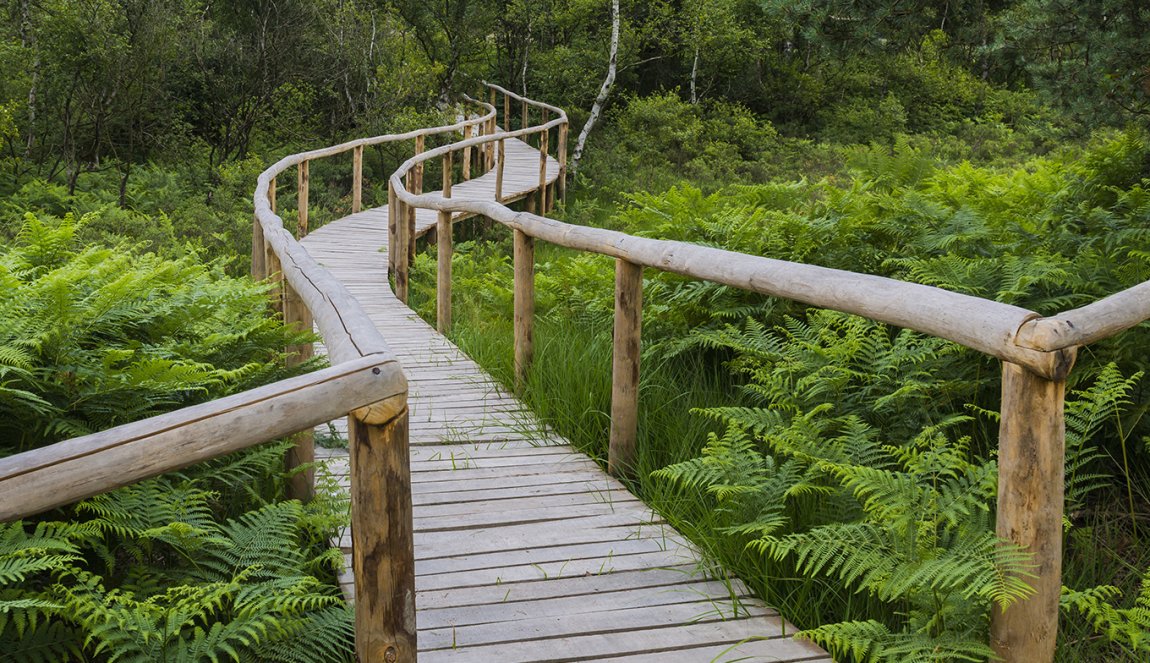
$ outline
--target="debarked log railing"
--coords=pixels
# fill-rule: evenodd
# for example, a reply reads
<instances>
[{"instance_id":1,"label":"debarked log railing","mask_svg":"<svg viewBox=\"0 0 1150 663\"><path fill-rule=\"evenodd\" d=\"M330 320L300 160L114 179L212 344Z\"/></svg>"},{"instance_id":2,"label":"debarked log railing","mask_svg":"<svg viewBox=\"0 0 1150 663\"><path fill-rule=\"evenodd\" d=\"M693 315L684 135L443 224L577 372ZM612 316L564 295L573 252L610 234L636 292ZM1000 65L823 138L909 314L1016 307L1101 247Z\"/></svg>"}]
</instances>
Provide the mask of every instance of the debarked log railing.
<instances>
[{"instance_id":1,"label":"debarked log railing","mask_svg":"<svg viewBox=\"0 0 1150 663\"><path fill-rule=\"evenodd\" d=\"M437 309L440 330L451 316L451 219L463 216L483 216L511 228L514 234L514 343L516 383L521 385L531 360L535 240L616 258L616 279L609 472L625 476L635 465L642 299L642 268L648 267L864 317L946 339L1004 361L999 450L997 535L1027 548L1033 554L1035 595L1004 610L993 610L990 642L1001 658L1012 663L1049 662L1054 658L1061 582L1064 472L1064 386L1080 346L1113 336L1150 318L1150 281L1084 307L1046 318L1032 311L1002 303L894 279L772 259L686 243L637 237L614 231L567 224L535 214L549 209L544 178L549 130L559 130L561 147L568 120L561 109L531 102L498 87L488 86L504 95L504 127L510 124L512 99L534 105L544 109L542 123L464 140L412 156L391 176L389 184L396 206L439 211ZM442 192L425 194L404 186L403 179L432 158L451 164L455 153L487 149L495 142L500 156L508 139L525 139L538 133L541 163L538 204L517 212L500 203L460 199L451 197L450 168L446 165ZM396 258L405 277L410 253ZM547 111L556 112L556 119L548 120ZM566 157L560 147L561 169Z\"/></svg>"},{"instance_id":2,"label":"debarked log railing","mask_svg":"<svg viewBox=\"0 0 1150 663\"><path fill-rule=\"evenodd\" d=\"M457 133L482 135L494 132L494 107L477 103L484 111L450 125L355 141L283 158L260 175L254 197L252 275L273 282L271 307L291 325L320 332L331 367L180 410L0 459L0 520L9 521L33 515L144 479L292 434L297 440L285 463L292 468L314 461L310 430L318 425L347 415L350 439L353 563L356 582L356 652L360 661L415 661L416 640L413 528L408 442L407 382L398 361L364 310L343 285L317 264L297 240L308 233L309 161L352 151L352 212L362 207L363 147L386 142L414 140L417 154L428 136ZM293 166L297 169L297 201L296 236L284 228L284 221L276 213L276 177ZM298 472L288 485L289 496L307 500L312 490L311 472ZM297 364L311 355L311 345L287 347L288 362Z\"/></svg>"}]
</instances>

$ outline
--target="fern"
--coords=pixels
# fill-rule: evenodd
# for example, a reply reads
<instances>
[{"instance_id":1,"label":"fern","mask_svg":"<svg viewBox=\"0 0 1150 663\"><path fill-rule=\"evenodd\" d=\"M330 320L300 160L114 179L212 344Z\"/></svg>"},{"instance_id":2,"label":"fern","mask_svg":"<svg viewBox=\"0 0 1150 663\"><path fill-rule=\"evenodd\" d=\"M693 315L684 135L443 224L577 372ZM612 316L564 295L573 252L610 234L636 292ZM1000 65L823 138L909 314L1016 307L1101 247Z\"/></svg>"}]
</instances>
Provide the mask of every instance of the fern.
<instances>
[{"instance_id":1,"label":"fern","mask_svg":"<svg viewBox=\"0 0 1150 663\"><path fill-rule=\"evenodd\" d=\"M1150 654L1150 568L1143 573L1140 591L1129 608L1116 607L1113 602L1122 592L1116 587L1104 585L1080 591L1062 587L1061 608L1064 613L1075 612L1088 619L1093 629L1111 641L1128 650L1131 654L1144 656Z\"/></svg>"},{"instance_id":2,"label":"fern","mask_svg":"<svg viewBox=\"0 0 1150 663\"><path fill-rule=\"evenodd\" d=\"M1066 479L1065 490L1068 513L1081 508L1091 494L1109 485L1111 475L1096 468L1107 457L1097 445L1096 439L1107 423L1113 423L1121 431L1120 414L1132 404L1130 396L1143 375L1141 371L1125 378L1113 362L1103 368L1089 388L1072 392L1073 398L1067 400L1064 408L1066 427Z\"/></svg>"}]
</instances>

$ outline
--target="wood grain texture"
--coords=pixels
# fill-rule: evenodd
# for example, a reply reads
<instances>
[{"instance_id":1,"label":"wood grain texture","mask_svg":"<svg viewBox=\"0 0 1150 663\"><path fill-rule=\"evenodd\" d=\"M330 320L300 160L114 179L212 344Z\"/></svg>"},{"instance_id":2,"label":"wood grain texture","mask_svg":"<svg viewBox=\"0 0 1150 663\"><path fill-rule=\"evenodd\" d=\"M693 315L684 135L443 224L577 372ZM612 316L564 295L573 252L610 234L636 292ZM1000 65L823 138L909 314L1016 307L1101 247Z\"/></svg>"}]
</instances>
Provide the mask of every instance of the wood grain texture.
<instances>
[{"instance_id":1,"label":"wood grain texture","mask_svg":"<svg viewBox=\"0 0 1150 663\"><path fill-rule=\"evenodd\" d=\"M1049 663L1054 660L1061 588L1065 434L1063 411L1066 382L1048 380L1011 363L1004 363L998 463L999 472L997 535L1027 549L1034 555L1034 577L1025 579L1036 591L1029 600L1015 602L1006 611L992 610L991 644L1002 659L1011 662Z\"/></svg>"},{"instance_id":2,"label":"wood grain texture","mask_svg":"<svg viewBox=\"0 0 1150 663\"><path fill-rule=\"evenodd\" d=\"M359 661L415 661L417 653L416 601L413 527L407 428L408 412L403 410L390 422L380 425L366 425L353 416L350 421L351 477L351 528L354 540L352 557L358 596L355 619L356 653Z\"/></svg>"},{"instance_id":3,"label":"wood grain texture","mask_svg":"<svg viewBox=\"0 0 1150 663\"><path fill-rule=\"evenodd\" d=\"M513 324L514 328L514 372L517 389L522 389L526 386L527 373L530 368L534 352L533 332L534 314L534 247L533 240L523 232L515 231L513 240L514 300Z\"/></svg>"},{"instance_id":4,"label":"wood grain texture","mask_svg":"<svg viewBox=\"0 0 1150 663\"><path fill-rule=\"evenodd\" d=\"M640 371L642 306L642 267L621 259L616 260L615 307L613 335L611 421L609 444L608 470L611 475L619 477L632 475L637 465L637 432Z\"/></svg>"}]
</instances>

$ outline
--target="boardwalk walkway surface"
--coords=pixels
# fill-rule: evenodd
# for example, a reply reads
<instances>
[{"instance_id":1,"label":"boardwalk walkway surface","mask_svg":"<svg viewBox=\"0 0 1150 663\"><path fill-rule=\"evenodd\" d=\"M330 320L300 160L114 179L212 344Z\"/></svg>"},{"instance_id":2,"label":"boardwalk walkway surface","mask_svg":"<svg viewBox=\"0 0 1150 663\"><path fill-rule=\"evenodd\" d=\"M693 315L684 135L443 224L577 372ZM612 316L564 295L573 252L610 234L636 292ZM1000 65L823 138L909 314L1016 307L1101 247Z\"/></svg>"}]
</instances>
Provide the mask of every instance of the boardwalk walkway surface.
<instances>
[{"instance_id":1,"label":"boardwalk walkway surface","mask_svg":"<svg viewBox=\"0 0 1150 663\"><path fill-rule=\"evenodd\" d=\"M697 555L685 539L589 459L543 427L521 403L498 386L483 370L397 299L387 286L387 207L348 216L316 230L302 241L311 255L342 282L361 303L399 357L409 381L410 432L420 660L489 662L597 660L652 661L831 661L819 647L788 637L793 628L762 602L749 596L741 582L707 579ZM517 199L537 187L539 153L521 141L508 140L503 197ZM454 187L453 198L494 199L494 171ZM326 464L347 485L347 456L331 451ZM435 224L436 212L419 209L416 226L421 232ZM558 164L549 162L548 181L557 178ZM351 577L343 578L344 591L353 599ZM345 535L340 544L347 552L351 539Z\"/></svg>"}]
</instances>

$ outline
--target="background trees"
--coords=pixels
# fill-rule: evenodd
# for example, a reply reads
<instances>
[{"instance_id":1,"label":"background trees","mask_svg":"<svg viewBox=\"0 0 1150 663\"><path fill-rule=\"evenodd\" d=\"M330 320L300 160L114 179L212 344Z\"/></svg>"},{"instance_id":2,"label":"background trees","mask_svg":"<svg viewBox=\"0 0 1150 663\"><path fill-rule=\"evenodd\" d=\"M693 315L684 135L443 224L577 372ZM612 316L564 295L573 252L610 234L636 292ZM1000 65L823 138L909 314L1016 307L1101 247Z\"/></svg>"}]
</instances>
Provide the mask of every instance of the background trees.
<instances>
[{"instance_id":1,"label":"background trees","mask_svg":"<svg viewBox=\"0 0 1150 663\"><path fill-rule=\"evenodd\" d=\"M8 0L0 33L0 138L8 187L31 174L74 187L83 172L116 171L125 188L134 164L171 159L210 168L290 143L337 137L362 127L385 128L401 110L472 88L476 79L496 80L586 113L597 91L610 40L610 3L603 0L444 0L438 3L406 0L243 0L225 3L206 0ZM867 142L835 118L847 114L847 124L886 125L893 132L923 124L918 104L924 76L948 69L1001 89L1033 89L1054 106L1091 123L1145 123L1150 112L1150 46L1144 38L1150 7L1126 0L829 1L797 0L627 0L623 1L617 99L674 89L691 104L707 98L738 102L790 135L815 136L828 127L842 138ZM975 118L982 109L968 104L960 113Z\"/></svg>"}]
</instances>

